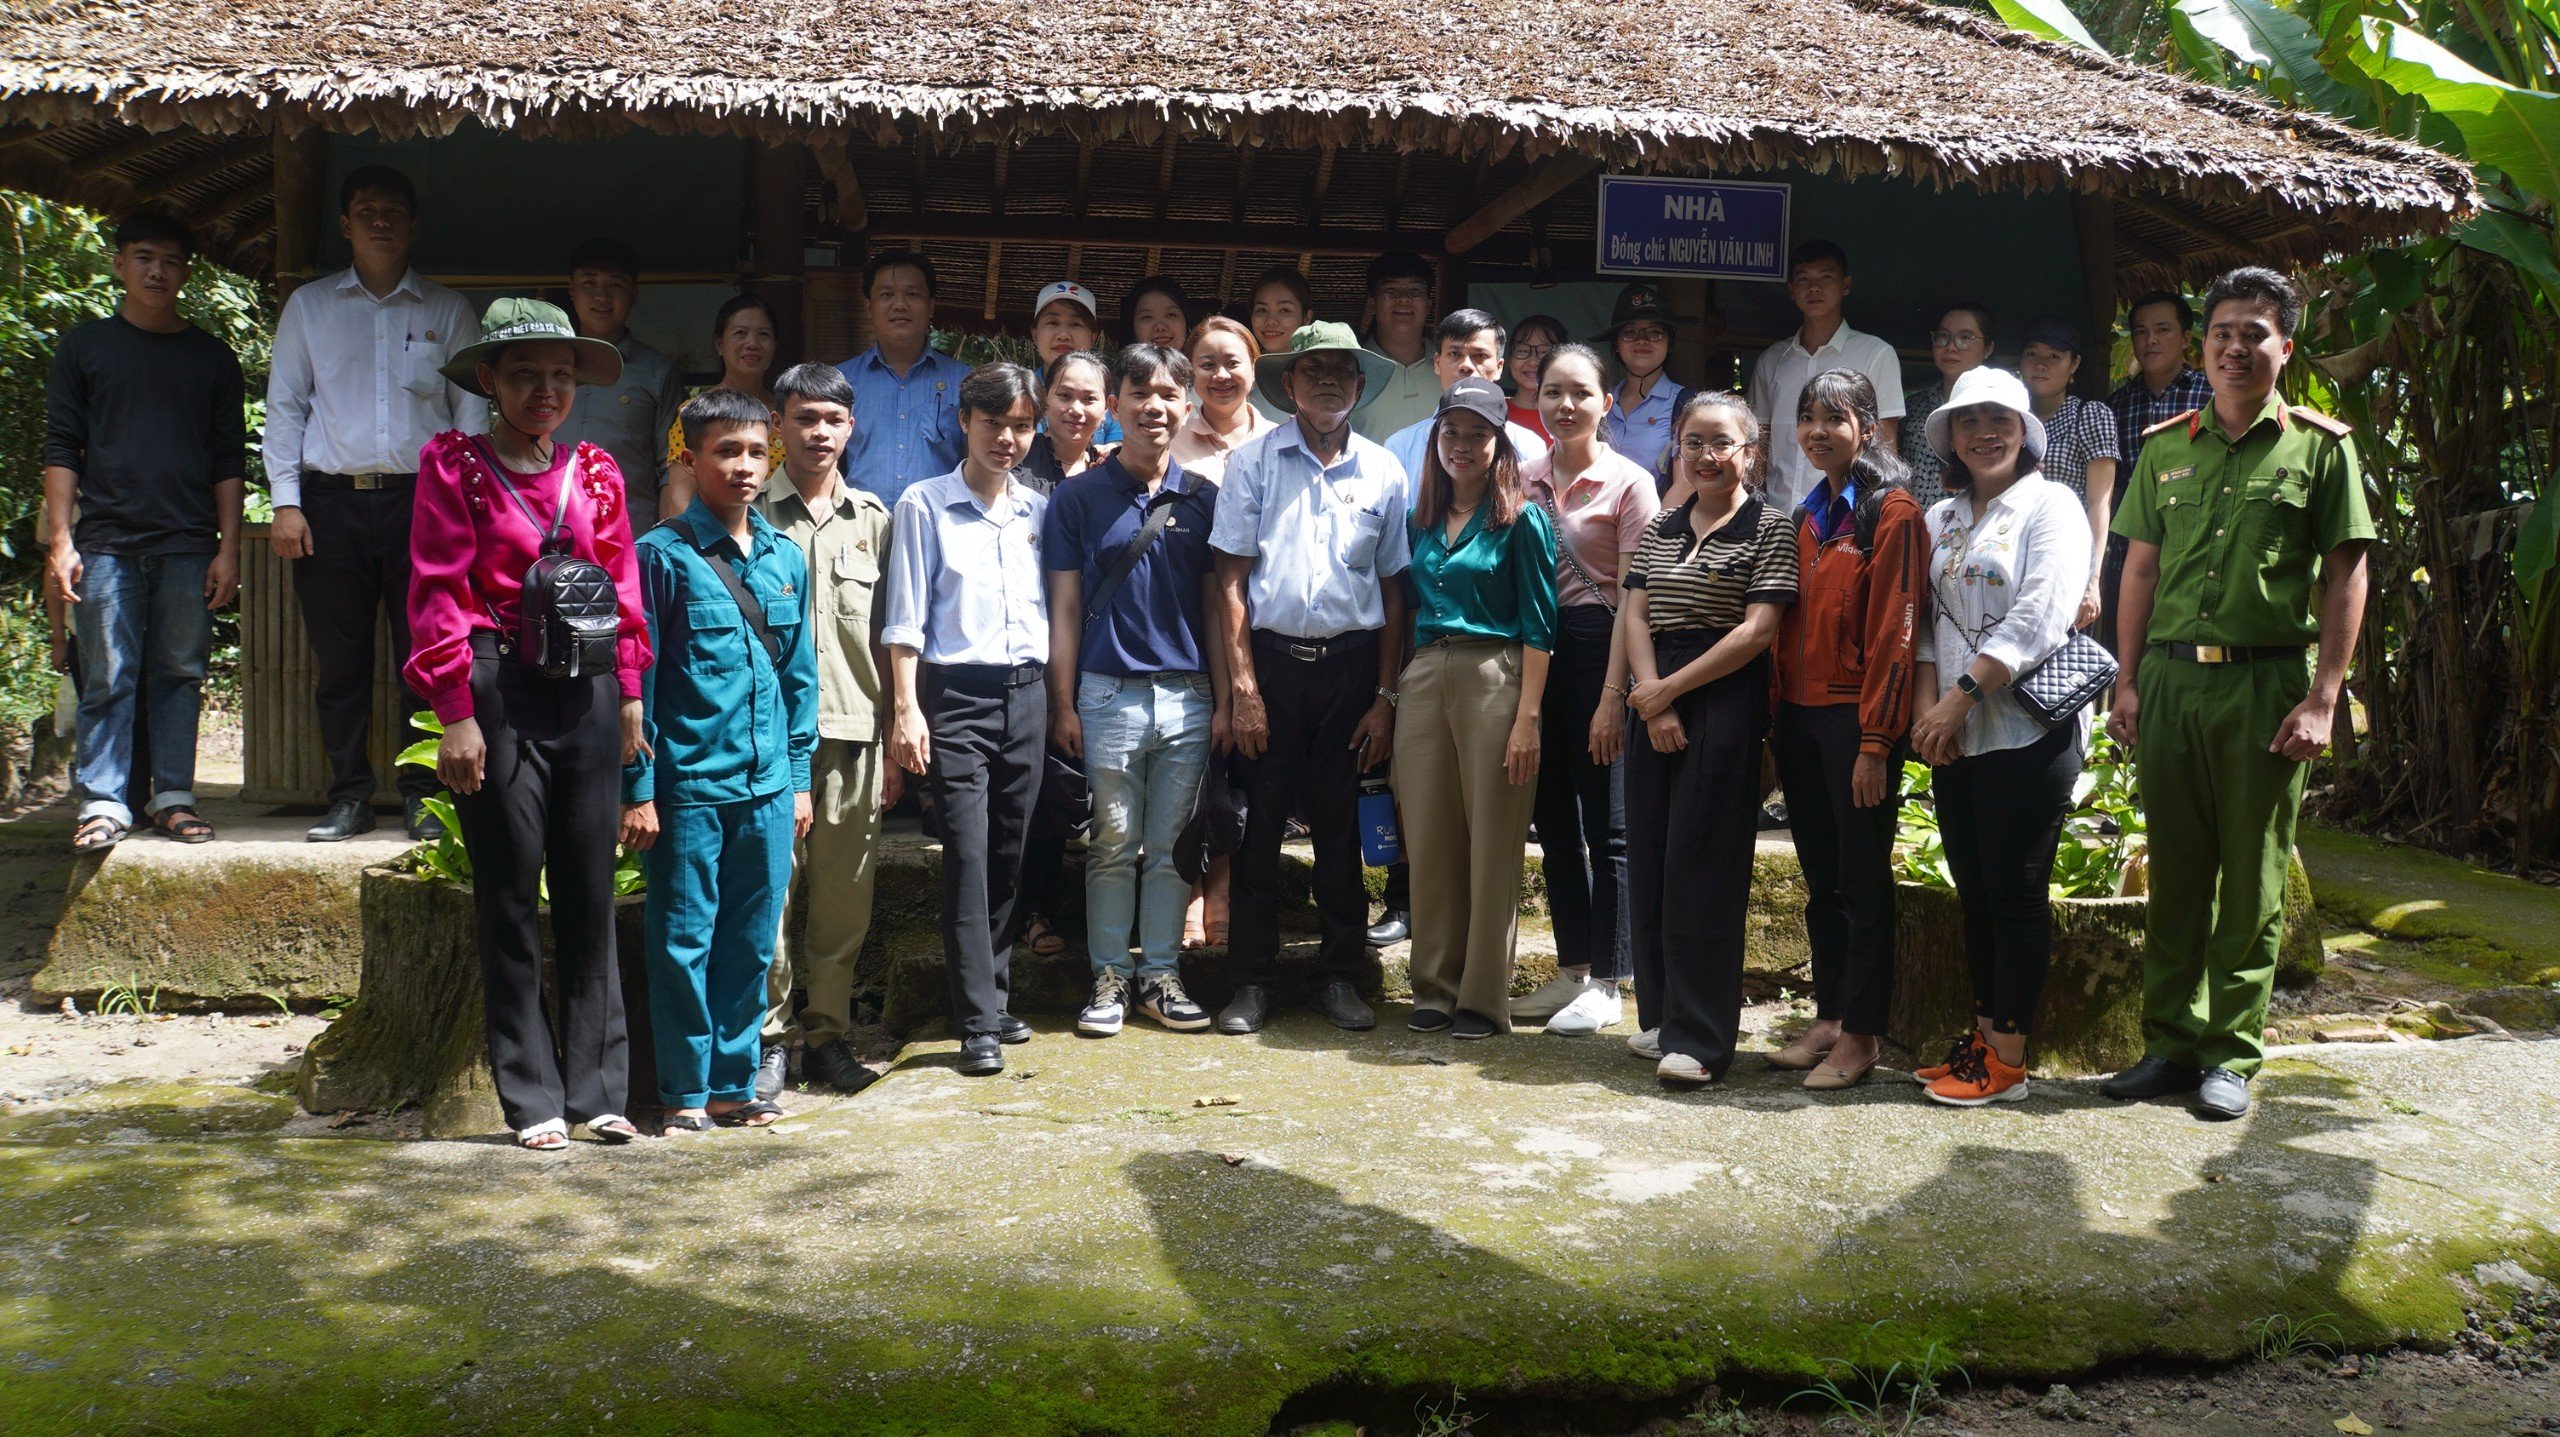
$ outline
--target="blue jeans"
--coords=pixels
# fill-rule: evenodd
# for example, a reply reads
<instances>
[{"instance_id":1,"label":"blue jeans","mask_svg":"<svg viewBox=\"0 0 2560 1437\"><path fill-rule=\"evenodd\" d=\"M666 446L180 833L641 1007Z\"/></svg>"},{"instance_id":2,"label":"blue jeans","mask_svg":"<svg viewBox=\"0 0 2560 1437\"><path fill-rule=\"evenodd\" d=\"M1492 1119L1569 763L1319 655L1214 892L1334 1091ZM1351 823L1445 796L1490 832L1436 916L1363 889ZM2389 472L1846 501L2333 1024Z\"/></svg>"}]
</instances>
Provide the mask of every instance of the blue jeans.
<instances>
[{"instance_id":1,"label":"blue jeans","mask_svg":"<svg viewBox=\"0 0 2560 1437\"><path fill-rule=\"evenodd\" d=\"M72 612L80 672L75 783L82 819L102 815L129 826L134 820L126 799L134 761L133 734L137 692L147 685L150 786L149 813L194 806L195 746L212 629L203 591L211 554L178 554L142 557L84 553L80 597Z\"/></svg>"},{"instance_id":2,"label":"blue jeans","mask_svg":"<svg viewBox=\"0 0 2560 1437\"><path fill-rule=\"evenodd\" d=\"M1174 867L1174 844L1191 816L1209 753L1213 701L1210 681L1204 674L1165 674L1125 677L1086 673L1079 678L1077 708L1093 801L1086 865L1088 947L1095 972L1131 976L1132 925L1140 952L1136 975L1141 979L1174 975L1190 888Z\"/></svg>"}]
</instances>

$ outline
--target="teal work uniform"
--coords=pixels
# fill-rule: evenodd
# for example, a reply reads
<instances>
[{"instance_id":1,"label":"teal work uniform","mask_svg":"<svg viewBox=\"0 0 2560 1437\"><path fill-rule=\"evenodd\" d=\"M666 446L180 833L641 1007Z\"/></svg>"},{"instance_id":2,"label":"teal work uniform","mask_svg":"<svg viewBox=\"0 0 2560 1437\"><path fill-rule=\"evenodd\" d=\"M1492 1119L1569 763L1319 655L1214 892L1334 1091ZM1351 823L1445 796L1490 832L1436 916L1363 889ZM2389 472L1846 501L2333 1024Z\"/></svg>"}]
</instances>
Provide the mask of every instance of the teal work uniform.
<instances>
[{"instance_id":1,"label":"teal work uniform","mask_svg":"<svg viewBox=\"0 0 2560 1437\"><path fill-rule=\"evenodd\" d=\"M819 677L808 617L808 565L802 549L754 513L744 553L705 505L696 504L642 536L635 549L654 656L643 676L644 734L651 755L625 766L624 800L656 803L660 836L646 855L645 954L659 1098L669 1108L699 1108L708 1100L752 1101L767 997L767 974L791 877L794 793L809 792L819 716ZM706 555L724 551L783 649L776 661Z\"/></svg>"},{"instance_id":2,"label":"teal work uniform","mask_svg":"<svg viewBox=\"0 0 2560 1437\"><path fill-rule=\"evenodd\" d=\"M2272 397L2238 438L2227 436L2209 406L2151 428L2113 521L2113 533L2159 547L2159 578L2136 680L2139 703L2136 763L2148 825L2149 873L2144 1033L2147 1056L2202 1069L2223 1068L2247 1079L2261 1065L2265 1016L2282 934L2282 899L2307 767L2270 750L2284 719L2308 694L2325 556L2339 545L2376 536L2347 426ZM2183 657L2169 645L2195 646Z\"/></svg>"}]
</instances>

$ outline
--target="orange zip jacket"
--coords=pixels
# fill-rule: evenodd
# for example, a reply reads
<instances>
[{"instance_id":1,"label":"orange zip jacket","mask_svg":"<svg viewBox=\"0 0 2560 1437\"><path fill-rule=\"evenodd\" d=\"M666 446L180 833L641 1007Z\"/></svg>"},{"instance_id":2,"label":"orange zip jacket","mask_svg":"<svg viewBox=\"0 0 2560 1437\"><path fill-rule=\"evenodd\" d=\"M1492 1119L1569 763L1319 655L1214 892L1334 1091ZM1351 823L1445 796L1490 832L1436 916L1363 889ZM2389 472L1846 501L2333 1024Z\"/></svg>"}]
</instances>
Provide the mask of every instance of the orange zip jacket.
<instances>
[{"instance_id":1,"label":"orange zip jacket","mask_svg":"<svg viewBox=\"0 0 2560 1437\"><path fill-rule=\"evenodd\" d=\"M1785 609L1777 647L1781 700L1805 706L1856 704L1859 711L1862 753L1887 757L1908 732L1913 716L1914 658L1919 602L1924 587L1927 535L1924 512L1908 491L1895 487L1881 499L1870 554L1859 550L1853 523L1844 523L1828 543L1818 543L1811 515L1798 511L1799 591L1797 601Z\"/></svg>"}]
</instances>

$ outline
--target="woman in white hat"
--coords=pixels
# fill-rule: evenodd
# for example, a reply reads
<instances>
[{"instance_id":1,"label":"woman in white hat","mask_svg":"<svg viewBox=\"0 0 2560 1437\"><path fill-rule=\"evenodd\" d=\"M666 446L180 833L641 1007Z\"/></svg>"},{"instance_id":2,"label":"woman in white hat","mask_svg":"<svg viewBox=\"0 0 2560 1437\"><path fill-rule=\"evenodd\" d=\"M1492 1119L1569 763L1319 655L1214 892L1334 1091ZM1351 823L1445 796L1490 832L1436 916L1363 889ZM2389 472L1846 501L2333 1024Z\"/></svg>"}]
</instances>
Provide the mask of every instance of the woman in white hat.
<instances>
[{"instance_id":1,"label":"woman in white hat","mask_svg":"<svg viewBox=\"0 0 2560 1437\"><path fill-rule=\"evenodd\" d=\"M484 315L482 340L459 351L441 371L451 383L491 401L490 434L441 433L422 447L414 504L408 608L414 647L404 675L445 726L436 759L471 859L490 1064L504 1118L525 1149L559 1151L578 1122L602 1142L626 1143L639 1135L627 1118L627 1040L614 926L614 868L623 766L641 744L641 676L651 657L620 473L603 448L553 441L582 384L612 385L622 364L613 344L579 337L561 309L538 301L502 297ZM547 674L527 646L522 618L530 569L557 554L602 567L620 600L610 655L584 652L573 676ZM540 891L546 874L557 956L558 1022L544 1001Z\"/></svg>"},{"instance_id":2,"label":"woman in white hat","mask_svg":"<svg viewBox=\"0 0 2560 1437\"><path fill-rule=\"evenodd\" d=\"M1963 373L1926 423L1927 442L1944 463L1942 482L1950 495L1928 511L1930 614L1918 637L1913 750L1934 769L1932 791L1948 863L1963 907L1966 954L1974 988L1976 1028L1956 1037L1944 1061L1915 1073L1936 1101L1969 1107L2026 1096L2026 1046L2040 1003L2051 947L2050 871L2087 742L2086 711L2050 729L2016 701L2009 684L2067 642L2088 580L2093 548L2080 498L2039 472L2048 439L2024 385L2013 374L1985 367Z\"/></svg>"}]
</instances>

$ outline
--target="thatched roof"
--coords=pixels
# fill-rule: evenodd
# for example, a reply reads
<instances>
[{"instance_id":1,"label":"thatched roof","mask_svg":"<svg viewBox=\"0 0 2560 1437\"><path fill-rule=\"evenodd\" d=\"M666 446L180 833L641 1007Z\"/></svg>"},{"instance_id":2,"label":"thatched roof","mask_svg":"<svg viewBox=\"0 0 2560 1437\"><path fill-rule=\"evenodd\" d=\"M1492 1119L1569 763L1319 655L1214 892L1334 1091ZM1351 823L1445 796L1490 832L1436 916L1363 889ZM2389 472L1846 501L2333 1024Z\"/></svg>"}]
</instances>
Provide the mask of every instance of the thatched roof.
<instances>
[{"instance_id":1,"label":"thatched roof","mask_svg":"<svg viewBox=\"0 0 2560 1437\"><path fill-rule=\"evenodd\" d=\"M524 134L575 137L639 123L656 129L803 138L823 130L878 144L953 143L1067 131L1088 142L1184 135L1263 148L1373 147L1500 163L1577 153L1623 169L1732 172L1785 166L1997 189L2063 187L2172 205L2203 228L2165 219L2154 243L2174 260L2226 236L2288 256L2441 227L2477 200L2465 168L2437 153L2011 32L1976 15L1897 0L1443 0L1401 5L1364 0L1139 0L1058 6L927 0L40 0L0 8L0 122L242 132L304 122L395 137L444 132L469 119ZM72 184L88 159L37 139L0 151L0 175L54 164Z\"/></svg>"}]
</instances>

